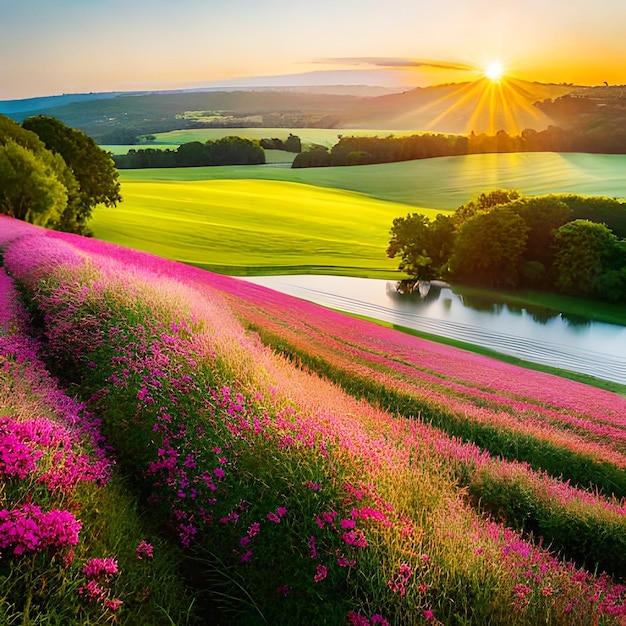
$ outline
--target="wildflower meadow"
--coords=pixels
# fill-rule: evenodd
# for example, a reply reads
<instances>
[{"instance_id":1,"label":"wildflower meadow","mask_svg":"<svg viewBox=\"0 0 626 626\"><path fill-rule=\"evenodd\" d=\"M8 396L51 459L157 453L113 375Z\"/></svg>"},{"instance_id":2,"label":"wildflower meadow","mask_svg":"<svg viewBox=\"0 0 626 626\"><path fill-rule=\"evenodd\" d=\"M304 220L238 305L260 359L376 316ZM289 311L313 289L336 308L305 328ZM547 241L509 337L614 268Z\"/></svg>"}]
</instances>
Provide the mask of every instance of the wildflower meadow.
<instances>
[{"instance_id":1,"label":"wildflower meadow","mask_svg":"<svg viewBox=\"0 0 626 626\"><path fill-rule=\"evenodd\" d=\"M8 624L428 624L623 624L626 617L626 399L616 394L447 347L356 319L234 279L109 244L0 217L0 622Z\"/></svg>"}]
</instances>

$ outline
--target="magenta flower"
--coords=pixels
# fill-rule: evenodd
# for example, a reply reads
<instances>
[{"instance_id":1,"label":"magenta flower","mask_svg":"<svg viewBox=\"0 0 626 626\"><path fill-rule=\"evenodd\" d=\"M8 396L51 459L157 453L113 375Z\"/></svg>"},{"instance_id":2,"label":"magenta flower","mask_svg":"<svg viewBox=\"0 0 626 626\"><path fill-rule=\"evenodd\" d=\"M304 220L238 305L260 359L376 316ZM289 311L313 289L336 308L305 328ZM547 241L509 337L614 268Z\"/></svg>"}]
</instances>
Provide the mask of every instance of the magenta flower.
<instances>
[{"instance_id":1,"label":"magenta flower","mask_svg":"<svg viewBox=\"0 0 626 626\"><path fill-rule=\"evenodd\" d=\"M268 520L273 522L276 523L280 523L280 518L276 513L272 512L271 512L266 515Z\"/></svg>"},{"instance_id":2,"label":"magenta flower","mask_svg":"<svg viewBox=\"0 0 626 626\"><path fill-rule=\"evenodd\" d=\"M108 557L106 558L93 558L88 561L83 568L83 571L87 578L94 578L94 579L109 575L113 575L118 573L118 564L116 559Z\"/></svg>"},{"instance_id":3,"label":"magenta flower","mask_svg":"<svg viewBox=\"0 0 626 626\"><path fill-rule=\"evenodd\" d=\"M101 602L105 599L106 595L106 590L102 587L93 579L92 579L87 582L87 584L78 588L78 594L85 597L89 602Z\"/></svg>"},{"instance_id":4,"label":"magenta flower","mask_svg":"<svg viewBox=\"0 0 626 626\"><path fill-rule=\"evenodd\" d=\"M116 612L123 603L124 602L118 599L109 599L104 602L104 607L109 610L113 612Z\"/></svg>"},{"instance_id":5,"label":"magenta flower","mask_svg":"<svg viewBox=\"0 0 626 626\"><path fill-rule=\"evenodd\" d=\"M137 559L141 560L144 558L153 558L153 546L145 541L142 541L136 549L136 553Z\"/></svg>"},{"instance_id":6,"label":"magenta flower","mask_svg":"<svg viewBox=\"0 0 626 626\"><path fill-rule=\"evenodd\" d=\"M309 540L310 554L310 558L313 559L317 558L317 553L315 537L311 536Z\"/></svg>"},{"instance_id":7,"label":"magenta flower","mask_svg":"<svg viewBox=\"0 0 626 626\"><path fill-rule=\"evenodd\" d=\"M423 612L423 614L426 620L430 620L434 619L434 612L430 609L425 609Z\"/></svg>"},{"instance_id":8,"label":"magenta flower","mask_svg":"<svg viewBox=\"0 0 626 626\"><path fill-rule=\"evenodd\" d=\"M316 572L314 576L314 582L319 582L323 580L327 577L327 568L323 565L319 564L318 566L317 564Z\"/></svg>"},{"instance_id":9,"label":"magenta flower","mask_svg":"<svg viewBox=\"0 0 626 626\"><path fill-rule=\"evenodd\" d=\"M370 626L370 621L367 617L353 611L349 611L347 615L348 620L351 626Z\"/></svg>"}]
</instances>

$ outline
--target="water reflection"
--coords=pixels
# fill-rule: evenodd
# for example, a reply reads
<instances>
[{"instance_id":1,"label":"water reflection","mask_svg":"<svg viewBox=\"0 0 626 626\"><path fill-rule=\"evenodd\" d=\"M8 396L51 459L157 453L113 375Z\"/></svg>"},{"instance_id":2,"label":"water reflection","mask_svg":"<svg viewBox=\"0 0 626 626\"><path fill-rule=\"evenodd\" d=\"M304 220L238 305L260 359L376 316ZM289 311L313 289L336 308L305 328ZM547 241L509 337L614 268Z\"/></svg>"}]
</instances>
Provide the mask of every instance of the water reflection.
<instances>
[{"instance_id":1,"label":"water reflection","mask_svg":"<svg viewBox=\"0 0 626 626\"><path fill-rule=\"evenodd\" d=\"M286 276L251 277L243 279L332 308L369 317L434 335L441 336L481 346L525 360L583 373L626 385L626 327L600 323L541 307L525 307L508 302L494 302L483 296L458 292L446 283L434 281L428 285L406 281L398 282L347 277L299 275Z\"/></svg>"}]
</instances>

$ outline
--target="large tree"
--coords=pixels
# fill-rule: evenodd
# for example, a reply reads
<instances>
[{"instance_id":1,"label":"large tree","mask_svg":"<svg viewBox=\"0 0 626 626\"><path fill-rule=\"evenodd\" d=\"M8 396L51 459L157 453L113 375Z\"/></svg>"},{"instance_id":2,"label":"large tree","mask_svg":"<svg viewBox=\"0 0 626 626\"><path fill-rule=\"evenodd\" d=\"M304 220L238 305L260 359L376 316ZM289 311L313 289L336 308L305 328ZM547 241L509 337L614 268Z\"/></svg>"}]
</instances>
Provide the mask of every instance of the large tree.
<instances>
[{"instance_id":1,"label":"large tree","mask_svg":"<svg viewBox=\"0 0 626 626\"><path fill-rule=\"evenodd\" d=\"M486 213L498 206L509 204L520 197L519 191L513 190L497 189L486 193L482 193L478 196L470 200L457 208L453 216L453 220L458 229L467 220L477 215Z\"/></svg>"},{"instance_id":2,"label":"large tree","mask_svg":"<svg viewBox=\"0 0 626 626\"><path fill-rule=\"evenodd\" d=\"M578 219L565 224L556 231L554 236L556 253L555 254L556 286L559 291L574 295L590 296L594 293L596 280L608 269L613 269L612 251L621 249L618 245L617 237L605 225L586 220Z\"/></svg>"},{"instance_id":3,"label":"large tree","mask_svg":"<svg viewBox=\"0 0 626 626\"><path fill-rule=\"evenodd\" d=\"M0 213L6 214L52 228L76 232L75 212L78 201L78 184L73 173L62 157L49 151L35 133L25 129L17 123L6 116L0 115L0 145L2 164L0 198Z\"/></svg>"},{"instance_id":4,"label":"large tree","mask_svg":"<svg viewBox=\"0 0 626 626\"><path fill-rule=\"evenodd\" d=\"M504 206L493 209L487 213L478 214L464 222L457 233L450 265L453 278L460 281L488 287L515 287L518 283L521 260L526 247L528 228L524 220L509 207Z\"/></svg>"},{"instance_id":5,"label":"large tree","mask_svg":"<svg viewBox=\"0 0 626 626\"><path fill-rule=\"evenodd\" d=\"M72 171L78 183L78 195L73 204L75 221L79 231L83 231L94 207L100 204L111 207L121 201L120 188L117 170L110 154L99 147L92 138L81 131L67 126L54 117L40 115L26 119L23 123L24 128L37 134L48 149L62 157Z\"/></svg>"},{"instance_id":6,"label":"large tree","mask_svg":"<svg viewBox=\"0 0 626 626\"><path fill-rule=\"evenodd\" d=\"M452 248L454 228L450 218L442 214L437 215L436 219L432 221L422 214L415 213L394 219L392 227L390 231L391 237L387 251L387 255L391 258L400 257L399 269L416 279L429 280L440 276L442 267L447 261Z\"/></svg>"},{"instance_id":7,"label":"large tree","mask_svg":"<svg viewBox=\"0 0 626 626\"><path fill-rule=\"evenodd\" d=\"M68 197L67 188L63 185L51 163L39 157L31 150L19 144L12 139L8 139L0 148L0 213L35 224L46 227L55 227L60 221L61 217L67 206Z\"/></svg>"},{"instance_id":8,"label":"large tree","mask_svg":"<svg viewBox=\"0 0 626 626\"><path fill-rule=\"evenodd\" d=\"M554 231L571 219L573 211L557 196L548 195L537 197L523 198L513 202L510 206L525 222L529 229L527 247L524 257L526 261L538 261L547 266L551 265L553 261Z\"/></svg>"}]
</instances>

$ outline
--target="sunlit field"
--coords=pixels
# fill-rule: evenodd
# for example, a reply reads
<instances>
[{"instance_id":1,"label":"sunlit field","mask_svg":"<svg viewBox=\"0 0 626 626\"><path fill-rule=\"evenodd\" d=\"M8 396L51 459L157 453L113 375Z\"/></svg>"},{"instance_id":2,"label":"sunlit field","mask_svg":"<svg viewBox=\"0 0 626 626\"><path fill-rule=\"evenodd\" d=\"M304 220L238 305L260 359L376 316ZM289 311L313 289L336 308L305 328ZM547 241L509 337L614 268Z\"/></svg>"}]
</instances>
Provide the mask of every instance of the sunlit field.
<instances>
[{"instance_id":1,"label":"sunlit field","mask_svg":"<svg viewBox=\"0 0 626 626\"><path fill-rule=\"evenodd\" d=\"M212 180L208 181L125 181L123 185L124 202L115 209L97 211L91 225L97 238L152 252L162 256L231 273L291 273L299 271L390 277L396 275L397 263L386 257L387 231L394 217L413 211L414 207L378 200L352 192L287 182L256 180ZM425 209L425 213L433 217L436 211Z\"/></svg>"},{"instance_id":2,"label":"sunlit field","mask_svg":"<svg viewBox=\"0 0 626 626\"><path fill-rule=\"evenodd\" d=\"M0 621L8 624L44 614L49 623L194 624L419 624L620 625L626 613L626 525L625 520L626 400L615 394L412 337L237 280L95 240L42 229L0 217L0 374L5 382L0 395L1 442L3 483L0 545L5 582L0 589Z\"/></svg>"},{"instance_id":3,"label":"sunlit field","mask_svg":"<svg viewBox=\"0 0 626 626\"><path fill-rule=\"evenodd\" d=\"M486 154L436 158L395 163L344 167L329 167L296 169L261 166L236 166L164 169L128 170L121 172L122 181L173 180L246 179L280 180L354 191L380 199L442 210L454 210L472 196L496 188L513 188L527 195L563 192L626 198L626 179L623 175L626 165L626 155L609 155L570 153L518 153L514 154Z\"/></svg>"},{"instance_id":4,"label":"sunlit field","mask_svg":"<svg viewBox=\"0 0 626 626\"><path fill-rule=\"evenodd\" d=\"M476 194L496 188L514 188L528 195L565 191L583 194L626 197L626 155L489 154L353 167L297 169L267 166L238 166L136 170L121 172L123 203L114 209L98 209L91 224L96 237L228 273L290 273L301 271L380 277L392 275L397 265L385 256L392 219L418 210L432 217L436 212L452 211Z\"/></svg>"}]
</instances>

